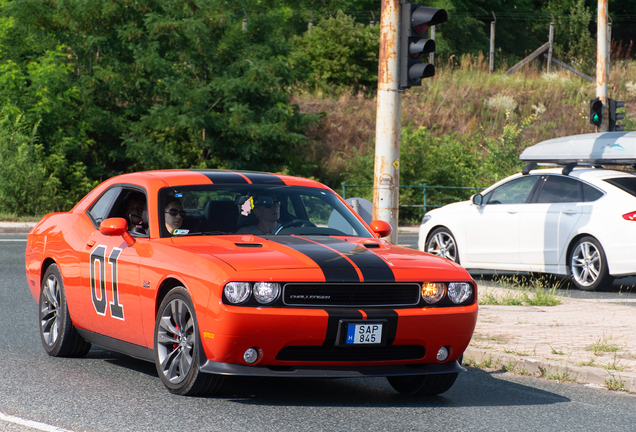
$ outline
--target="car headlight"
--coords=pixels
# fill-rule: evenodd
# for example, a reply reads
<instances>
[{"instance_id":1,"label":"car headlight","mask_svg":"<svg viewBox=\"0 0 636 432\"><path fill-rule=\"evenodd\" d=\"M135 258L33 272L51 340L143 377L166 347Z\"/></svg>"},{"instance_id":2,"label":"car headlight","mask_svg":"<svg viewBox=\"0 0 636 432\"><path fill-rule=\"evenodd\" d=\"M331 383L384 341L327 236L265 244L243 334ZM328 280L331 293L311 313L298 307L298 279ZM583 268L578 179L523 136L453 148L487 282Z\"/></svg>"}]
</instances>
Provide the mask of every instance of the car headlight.
<instances>
[{"instance_id":1,"label":"car headlight","mask_svg":"<svg viewBox=\"0 0 636 432\"><path fill-rule=\"evenodd\" d=\"M253 293L255 298L259 303L264 304L272 303L274 301L278 298L281 289L279 283L267 282L258 282L254 284Z\"/></svg>"},{"instance_id":2,"label":"car headlight","mask_svg":"<svg viewBox=\"0 0 636 432\"><path fill-rule=\"evenodd\" d=\"M424 301L429 304L435 303L442 299L446 291L446 287L444 283L423 282L421 290L421 294Z\"/></svg>"},{"instance_id":3,"label":"car headlight","mask_svg":"<svg viewBox=\"0 0 636 432\"><path fill-rule=\"evenodd\" d=\"M225 296L229 302L235 304L239 304L245 302L249 298L251 291L251 284L248 282L229 282L224 288L224 292Z\"/></svg>"},{"instance_id":4,"label":"car headlight","mask_svg":"<svg viewBox=\"0 0 636 432\"><path fill-rule=\"evenodd\" d=\"M427 215L423 215L425 216L422 218L421 224L423 224L427 222L431 219L431 216Z\"/></svg>"},{"instance_id":5,"label":"car headlight","mask_svg":"<svg viewBox=\"0 0 636 432\"><path fill-rule=\"evenodd\" d=\"M458 304L462 303L468 299L472 295L473 291L473 286L469 283L462 282L460 283L450 283L448 287L448 296L453 303Z\"/></svg>"}]
</instances>

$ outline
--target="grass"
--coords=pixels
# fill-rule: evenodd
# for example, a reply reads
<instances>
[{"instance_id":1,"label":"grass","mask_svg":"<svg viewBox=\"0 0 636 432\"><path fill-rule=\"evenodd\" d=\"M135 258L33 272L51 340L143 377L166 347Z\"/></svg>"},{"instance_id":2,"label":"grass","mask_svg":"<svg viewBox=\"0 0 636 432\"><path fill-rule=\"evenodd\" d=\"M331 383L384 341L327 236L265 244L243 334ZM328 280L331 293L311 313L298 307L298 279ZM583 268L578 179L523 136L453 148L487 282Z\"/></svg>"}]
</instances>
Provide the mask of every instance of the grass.
<instances>
[{"instance_id":1,"label":"grass","mask_svg":"<svg viewBox=\"0 0 636 432\"><path fill-rule=\"evenodd\" d=\"M551 349L551 353L555 355L565 355L565 353L563 351L554 349L553 347L549 345Z\"/></svg>"},{"instance_id":2,"label":"grass","mask_svg":"<svg viewBox=\"0 0 636 432\"><path fill-rule=\"evenodd\" d=\"M629 391L625 383L620 377L618 378L617 378L612 377L606 380L605 381L605 386L608 390L617 391L622 391L626 392Z\"/></svg>"},{"instance_id":3,"label":"grass","mask_svg":"<svg viewBox=\"0 0 636 432\"><path fill-rule=\"evenodd\" d=\"M615 352L619 351L620 347L619 345L612 341L612 336L607 337L604 333L601 338L589 346L584 349L589 351L593 351L594 355L598 356L610 352Z\"/></svg>"},{"instance_id":4,"label":"grass","mask_svg":"<svg viewBox=\"0 0 636 432\"><path fill-rule=\"evenodd\" d=\"M547 369L539 367L539 375L547 379L556 381L561 382L575 382L577 377L571 377L567 370L562 373L550 373Z\"/></svg>"},{"instance_id":5,"label":"grass","mask_svg":"<svg viewBox=\"0 0 636 432\"><path fill-rule=\"evenodd\" d=\"M513 276L495 276L492 280L499 286L507 289L505 294L499 295L486 291L482 292L479 298L479 305L508 305L545 306L555 306L561 304L561 301L556 294L556 290L564 283L550 276L533 277L528 278L515 275Z\"/></svg>"},{"instance_id":6,"label":"grass","mask_svg":"<svg viewBox=\"0 0 636 432\"><path fill-rule=\"evenodd\" d=\"M19 216L15 214L11 213L6 213L0 212L0 221L7 222L36 222L40 220L43 216Z\"/></svg>"}]
</instances>

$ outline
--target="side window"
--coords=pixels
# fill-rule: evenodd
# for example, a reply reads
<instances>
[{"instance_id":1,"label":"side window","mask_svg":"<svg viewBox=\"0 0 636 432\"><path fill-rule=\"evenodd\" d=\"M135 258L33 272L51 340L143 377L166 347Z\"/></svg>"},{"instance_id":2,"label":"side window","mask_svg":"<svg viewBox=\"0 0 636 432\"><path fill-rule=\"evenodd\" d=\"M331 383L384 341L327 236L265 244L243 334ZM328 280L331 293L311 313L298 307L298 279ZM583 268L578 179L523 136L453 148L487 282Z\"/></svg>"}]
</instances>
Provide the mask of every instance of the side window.
<instances>
[{"instance_id":1,"label":"side window","mask_svg":"<svg viewBox=\"0 0 636 432\"><path fill-rule=\"evenodd\" d=\"M109 217L120 217L125 219L128 223L128 229L131 234L139 236L146 236L148 233L148 222L147 201L146 194L136 189L122 189L108 216Z\"/></svg>"},{"instance_id":2,"label":"side window","mask_svg":"<svg viewBox=\"0 0 636 432\"><path fill-rule=\"evenodd\" d=\"M525 176L506 183L491 192L490 199L488 200L488 204L516 204L525 203L539 177L540 176Z\"/></svg>"},{"instance_id":3,"label":"side window","mask_svg":"<svg viewBox=\"0 0 636 432\"><path fill-rule=\"evenodd\" d=\"M547 177L542 189L537 200L538 203L554 203L577 202L583 201L582 196L582 183L579 181L569 177L552 175Z\"/></svg>"},{"instance_id":4,"label":"side window","mask_svg":"<svg viewBox=\"0 0 636 432\"><path fill-rule=\"evenodd\" d=\"M107 190L93 205L88 212L91 217L95 223L99 226L102 221L108 217L107 213L111 206L114 200L119 193L121 189L116 187Z\"/></svg>"},{"instance_id":5,"label":"side window","mask_svg":"<svg viewBox=\"0 0 636 432\"><path fill-rule=\"evenodd\" d=\"M583 183L582 185L583 191L583 201L586 202L592 202L597 200L603 196L603 192L587 184Z\"/></svg>"}]
</instances>

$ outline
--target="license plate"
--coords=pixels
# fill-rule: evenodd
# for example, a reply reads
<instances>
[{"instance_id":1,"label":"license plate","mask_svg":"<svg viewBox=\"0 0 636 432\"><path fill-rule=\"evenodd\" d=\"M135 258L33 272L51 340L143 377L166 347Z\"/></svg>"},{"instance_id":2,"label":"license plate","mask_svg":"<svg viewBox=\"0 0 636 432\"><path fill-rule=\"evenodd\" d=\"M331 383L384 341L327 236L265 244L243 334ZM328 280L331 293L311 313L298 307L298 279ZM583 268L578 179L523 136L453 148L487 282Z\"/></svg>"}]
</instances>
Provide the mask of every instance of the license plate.
<instances>
[{"instance_id":1,"label":"license plate","mask_svg":"<svg viewBox=\"0 0 636 432\"><path fill-rule=\"evenodd\" d=\"M372 324L349 324L347 328L347 334L346 343L347 345L354 344L381 344L382 340L382 332L383 324L379 323Z\"/></svg>"}]
</instances>

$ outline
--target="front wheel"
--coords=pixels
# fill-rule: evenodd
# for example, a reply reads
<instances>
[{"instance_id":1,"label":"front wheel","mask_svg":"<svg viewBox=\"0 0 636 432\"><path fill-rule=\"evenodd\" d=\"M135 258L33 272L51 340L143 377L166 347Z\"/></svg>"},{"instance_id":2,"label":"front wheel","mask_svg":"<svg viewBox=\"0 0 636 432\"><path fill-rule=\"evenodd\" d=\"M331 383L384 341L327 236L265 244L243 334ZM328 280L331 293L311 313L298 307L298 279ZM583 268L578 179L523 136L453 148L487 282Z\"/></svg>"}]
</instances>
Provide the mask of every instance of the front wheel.
<instances>
[{"instance_id":1,"label":"front wheel","mask_svg":"<svg viewBox=\"0 0 636 432\"><path fill-rule=\"evenodd\" d=\"M83 357L91 349L91 344L82 338L73 325L69 312L61 273L57 265L50 265L44 275L39 300L39 327L42 344L48 355L56 357Z\"/></svg>"},{"instance_id":2,"label":"front wheel","mask_svg":"<svg viewBox=\"0 0 636 432\"><path fill-rule=\"evenodd\" d=\"M451 232L446 228L436 228L431 234L427 241L425 251L431 254L440 256L455 262L459 264L459 255L455 239Z\"/></svg>"},{"instance_id":3,"label":"front wheel","mask_svg":"<svg viewBox=\"0 0 636 432\"><path fill-rule=\"evenodd\" d=\"M160 378L165 386L171 393L190 396L215 393L220 390L224 377L220 375L202 373L199 368L199 351L200 347L199 332L193 305L187 290L183 287L175 287L166 295L159 308L155 328L155 341L154 346L156 368Z\"/></svg>"},{"instance_id":4,"label":"front wheel","mask_svg":"<svg viewBox=\"0 0 636 432\"><path fill-rule=\"evenodd\" d=\"M424 375L406 376L391 376L387 377L388 382L397 392L408 395L425 396L434 396L445 392L449 390L455 382L459 373L447 373L445 374Z\"/></svg>"},{"instance_id":5,"label":"front wheel","mask_svg":"<svg viewBox=\"0 0 636 432\"><path fill-rule=\"evenodd\" d=\"M573 283L578 289L588 291L595 291L611 285L614 279L609 273L606 257L603 249L600 243L593 237L589 236L585 236L576 241L569 256L568 263L571 277Z\"/></svg>"}]
</instances>

